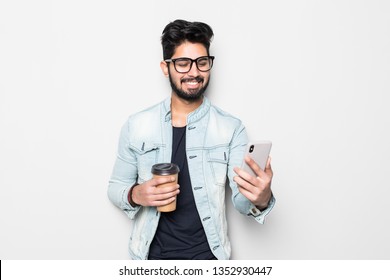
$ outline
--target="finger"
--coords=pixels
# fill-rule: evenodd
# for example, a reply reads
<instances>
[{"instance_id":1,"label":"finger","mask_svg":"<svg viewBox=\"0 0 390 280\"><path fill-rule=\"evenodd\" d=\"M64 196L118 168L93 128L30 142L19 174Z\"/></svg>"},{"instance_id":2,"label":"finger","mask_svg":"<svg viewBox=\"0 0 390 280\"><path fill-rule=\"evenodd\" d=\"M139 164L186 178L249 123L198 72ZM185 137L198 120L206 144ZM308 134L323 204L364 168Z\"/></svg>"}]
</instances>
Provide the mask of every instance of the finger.
<instances>
[{"instance_id":1,"label":"finger","mask_svg":"<svg viewBox=\"0 0 390 280\"><path fill-rule=\"evenodd\" d=\"M240 168L236 167L237 168L234 168L235 173L240 177L246 181L252 184L252 185L256 185L256 180L260 177L254 177L250 174L244 170Z\"/></svg>"},{"instance_id":2,"label":"finger","mask_svg":"<svg viewBox=\"0 0 390 280\"><path fill-rule=\"evenodd\" d=\"M153 196L153 200L158 201L163 201L168 200L172 198L175 198L180 192L180 190L178 189L176 190L171 192L159 194L157 194Z\"/></svg>"},{"instance_id":3,"label":"finger","mask_svg":"<svg viewBox=\"0 0 390 280\"><path fill-rule=\"evenodd\" d=\"M156 207L160 206L164 206L173 202L176 200L176 196L170 198L169 199L163 200L157 200L152 202L151 205L152 206L156 206Z\"/></svg>"},{"instance_id":4,"label":"finger","mask_svg":"<svg viewBox=\"0 0 390 280\"><path fill-rule=\"evenodd\" d=\"M265 171L266 174L272 177L273 175L273 173L271 165L271 157L268 157L267 164L264 171Z\"/></svg>"},{"instance_id":5,"label":"finger","mask_svg":"<svg viewBox=\"0 0 390 280\"><path fill-rule=\"evenodd\" d=\"M173 193L177 192L180 187L178 184L173 184L175 185L167 186L160 186L162 185L155 186L157 187L153 189L153 194L155 195L166 194Z\"/></svg>"},{"instance_id":6,"label":"finger","mask_svg":"<svg viewBox=\"0 0 390 280\"><path fill-rule=\"evenodd\" d=\"M152 179L151 182L152 185L155 186L168 183L173 182L177 179L173 176L167 176L165 177L157 177Z\"/></svg>"},{"instance_id":7,"label":"finger","mask_svg":"<svg viewBox=\"0 0 390 280\"><path fill-rule=\"evenodd\" d=\"M256 199L259 195L259 193L260 191L256 188L251 189L253 190L249 190L248 185L242 184L244 185L238 185L238 189L241 194L243 195L249 200L253 203L257 202L256 201Z\"/></svg>"},{"instance_id":8,"label":"finger","mask_svg":"<svg viewBox=\"0 0 390 280\"><path fill-rule=\"evenodd\" d=\"M260 191L264 190L271 180L268 176L262 178L260 177L254 177L249 174L246 172L237 168L238 176L235 176L233 179L237 184L246 189L252 193L256 193Z\"/></svg>"},{"instance_id":9,"label":"finger","mask_svg":"<svg viewBox=\"0 0 390 280\"><path fill-rule=\"evenodd\" d=\"M246 197L246 198L252 202L253 202L255 198L254 194L244 188L240 187L239 188L240 193Z\"/></svg>"},{"instance_id":10,"label":"finger","mask_svg":"<svg viewBox=\"0 0 390 280\"><path fill-rule=\"evenodd\" d=\"M244 189L249 192L252 193L254 193L256 191L256 187L252 184L241 177L240 176L236 176L232 179L238 184L238 187Z\"/></svg>"},{"instance_id":11,"label":"finger","mask_svg":"<svg viewBox=\"0 0 390 280\"><path fill-rule=\"evenodd\" d=\"M256 175L260 177L264 176L264 172L256 162L255 160L248 156L246 156L245 159L245 161L248 165L253 171Z\"/></svg>"}]
</instances>

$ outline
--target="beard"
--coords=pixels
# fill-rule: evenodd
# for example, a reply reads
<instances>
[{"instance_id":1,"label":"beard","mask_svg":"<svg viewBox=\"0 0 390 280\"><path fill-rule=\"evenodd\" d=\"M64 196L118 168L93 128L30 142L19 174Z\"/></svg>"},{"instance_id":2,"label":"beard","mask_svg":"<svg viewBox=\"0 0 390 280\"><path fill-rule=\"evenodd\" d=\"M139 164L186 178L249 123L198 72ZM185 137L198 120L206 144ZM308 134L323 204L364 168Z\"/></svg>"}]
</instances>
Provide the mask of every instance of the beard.
<instances>
[{"instance_id":1,"label":"beard","mask_svg":"<svg viewBox=\"0 0 390 280\"><path fill-rule=\"evenodd\" d=\"M178 88L174 82L171 77L171 75L169 75L169 79L172 90L177 94L177 96L187 101L196 101L202 98L208 86L210 78L208 80L205 84L204 82L204 78L198 76L194 78L187 78L180 80L180 83L182 83L190 81L195 81L199 82L204 83L202 87L200 89L196 90L191 90L188 92L182 90Z\"/></svg>"}]
</instances>

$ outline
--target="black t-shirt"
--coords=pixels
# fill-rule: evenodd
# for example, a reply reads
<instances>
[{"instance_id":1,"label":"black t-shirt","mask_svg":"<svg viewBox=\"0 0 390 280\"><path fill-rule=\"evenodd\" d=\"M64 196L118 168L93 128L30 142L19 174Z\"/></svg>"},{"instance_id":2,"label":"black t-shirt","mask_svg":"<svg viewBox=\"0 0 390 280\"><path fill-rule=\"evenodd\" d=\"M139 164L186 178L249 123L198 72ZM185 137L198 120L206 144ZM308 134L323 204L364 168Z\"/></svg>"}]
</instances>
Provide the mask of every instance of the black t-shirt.
<instances>
[{"instance_id":1,"label":"black t-shirt","mask_svg":"<svg viewBox=\"0 0 390 280\"><path fill-rule=\"evenodd\" d=\"M172 156L171 162L177 164L180 169L178 177L178 182L180 186L180 192L177 198L177 203L176 210L172 212L162 212L156 233L150 247L149 255L149 259L211 259L215 258L210 249L207 240L195 203L189 174L186 153L186 127L173 128L173 133Z\"/></svg>"}]
</instances>

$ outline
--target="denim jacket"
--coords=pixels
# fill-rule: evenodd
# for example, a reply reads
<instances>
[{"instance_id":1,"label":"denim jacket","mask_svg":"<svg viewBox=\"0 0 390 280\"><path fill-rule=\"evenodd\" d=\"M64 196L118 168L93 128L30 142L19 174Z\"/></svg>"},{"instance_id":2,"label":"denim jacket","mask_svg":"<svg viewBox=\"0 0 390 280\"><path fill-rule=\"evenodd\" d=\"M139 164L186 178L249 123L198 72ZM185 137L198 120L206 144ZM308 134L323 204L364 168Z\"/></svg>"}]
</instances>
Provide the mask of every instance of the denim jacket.
<instances>
[{"instance_id":1,"label":"denim jacket","mask_svg":"<svg viewBox=\"0 0 390 280\"><path fill-rule=\"evenodd\" d=\"M202 105L187 117L186 148L189 172L196 206L207 237L210 248L215 256L219 259L229 259L231 251L230 241L227 235L227 224L225 212L225 187L228 179L228 184L232 190L232 199L234 207L242 214L253 217L260 223L264 223L264 219L275 203L273 196L267 209L260 211L246 198L239 192L236 183L232 180L235 175L233 168L241 165L247 140L247 135L245 129L240 120L211 105L208 99L204 98ZM153 239L158 225L160 214L155 207L131 206L127 199L130 188L137 183L140 184L152 178L151 167L154 163L170 162L172 145L172 129L170 105L170 97L162 102L150 108L129 117L127 121L122 128L120 137L117 157L109 183L108 196L110 200L127 214L129 218L134 220L129 246L129 251L131 259L147 259L150 245Z\"/></svg>"}]
</instances>

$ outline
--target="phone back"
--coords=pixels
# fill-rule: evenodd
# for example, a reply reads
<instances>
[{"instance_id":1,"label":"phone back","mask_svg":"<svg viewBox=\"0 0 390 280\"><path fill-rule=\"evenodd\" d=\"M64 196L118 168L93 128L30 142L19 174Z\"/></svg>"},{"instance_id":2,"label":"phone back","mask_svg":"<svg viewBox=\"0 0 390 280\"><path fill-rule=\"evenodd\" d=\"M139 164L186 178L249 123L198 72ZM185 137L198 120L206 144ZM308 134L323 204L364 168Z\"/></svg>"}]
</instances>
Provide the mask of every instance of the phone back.
<instances>
[{"instance_id":1,"label":"phone back","mask_svg":"<svg viewBox=\"0 0 390 280\"><path fill-rule=\"evenodd\" d=\"M264 170L269 156L272 145L272 142L263 140L264 141L256 141L248 143L246 149L245 155L249 156L250 157L259 165L262 170ZM253 176L257 176L252 170L245 162L245 160L243 160L242 169L249 173Z\"/></svg>"}]
</instances>

